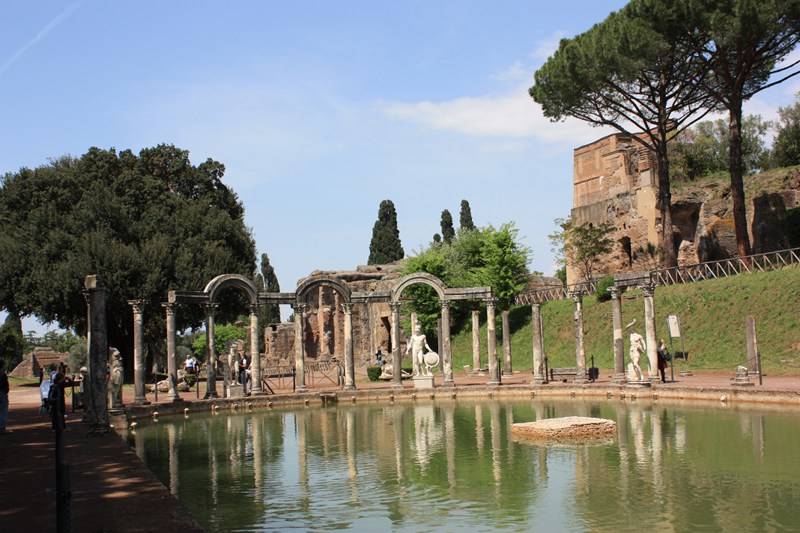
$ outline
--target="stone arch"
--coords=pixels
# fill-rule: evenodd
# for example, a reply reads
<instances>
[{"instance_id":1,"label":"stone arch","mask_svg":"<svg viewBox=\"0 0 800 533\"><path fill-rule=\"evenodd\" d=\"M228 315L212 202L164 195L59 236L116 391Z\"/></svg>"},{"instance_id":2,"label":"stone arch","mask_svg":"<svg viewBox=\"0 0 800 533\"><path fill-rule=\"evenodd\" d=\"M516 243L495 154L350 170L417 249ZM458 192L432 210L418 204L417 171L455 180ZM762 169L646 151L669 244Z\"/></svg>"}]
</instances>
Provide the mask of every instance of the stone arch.
<instances>
[{"instance_id":1,"label":"stone arch","mask_svg":"<svg viewBox=\"0 0 800 533\"><path fill-rule=\"evenodd\" d=\"M245 292L249 300L251 305L258 305L258 290L253 281L245 276L238 274L223 274L215 277L207 284L203 291L207 295L209 303L213 303L221 290L230 287L235 287Z\"/></svg>"},{"instance_id":2,"label":"stone arch","mask_svg":"<svg viewBox=\"0 0 800 533\"><path fill-rule=\"evenodd\" d=\"M409 286L417 284L423 284L432 287L436 292L440 300L443 301L446 299L445 294L446 286L439 278L431 274L421 272L417 272L405 276L399 280L391 292L391 303L399 303L403 291Z\"/></svg>"},{"instance_id":3,"label":"stone arch","mask_svg":"<svg viewBox=\"0 0 800 533\"><path fill-rule=\"evenodd\" d=\"M308 278L301 282L296 289L296 303L303 303L307 295L312 289L320 286L329 287L339 293L343 300L343 303L351 304L351 290L341 279L329 276L319 276Z\"/></svg>"}]
</instances>

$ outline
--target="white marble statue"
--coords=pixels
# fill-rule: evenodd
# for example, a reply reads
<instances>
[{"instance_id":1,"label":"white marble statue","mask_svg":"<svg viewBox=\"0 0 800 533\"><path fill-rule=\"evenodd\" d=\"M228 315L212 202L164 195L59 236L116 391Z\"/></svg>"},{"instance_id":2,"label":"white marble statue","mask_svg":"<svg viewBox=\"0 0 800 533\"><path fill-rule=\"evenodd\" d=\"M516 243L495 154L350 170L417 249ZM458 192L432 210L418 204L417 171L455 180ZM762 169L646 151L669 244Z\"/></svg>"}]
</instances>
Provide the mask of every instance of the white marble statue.
<instances>
[{"instance_id":1,"label":"white marble statue","mask_svg":"<svg viewBox=\"0 0 800 533\"><path fill-rule=\"evenodd\" d=\"M124 373L122 359L119 350L110 346L109 351L110 365L111 401L112 405L111 406L112 409L120 409L123 407L122 394L122 389L124 381Z\"/></svg>"},{"instance_id":2,"label":"white marble statue","mask_svg":"<svg viewBox=\"0 0 800 533\"><path fill-rule=\"evenodd\" d=\"M639 334L635 332L632 332L629 337L630 345L629 358L630 356L630 362L628 366L628 381L643 381L644 379L642 371L639 363L641 354L646 353L646 344L644 338Z\"/></svg>"},{"instance_id":3,"label":"white marble statue","mask_svg":"<svg viewBox=\"0 0 800 533\"><path fill-rule=\"evenodd\" d=\"M430 367L426 364L424 348L429 352L433 352L427 343L426 336L423 334L419 325L414 328L414 334L411 336L407 345L406 354L411 353L412 357L413 368L414 376L431 376ZM438 365L438 354L435 361Z\"/></svg>"}]
</instances>

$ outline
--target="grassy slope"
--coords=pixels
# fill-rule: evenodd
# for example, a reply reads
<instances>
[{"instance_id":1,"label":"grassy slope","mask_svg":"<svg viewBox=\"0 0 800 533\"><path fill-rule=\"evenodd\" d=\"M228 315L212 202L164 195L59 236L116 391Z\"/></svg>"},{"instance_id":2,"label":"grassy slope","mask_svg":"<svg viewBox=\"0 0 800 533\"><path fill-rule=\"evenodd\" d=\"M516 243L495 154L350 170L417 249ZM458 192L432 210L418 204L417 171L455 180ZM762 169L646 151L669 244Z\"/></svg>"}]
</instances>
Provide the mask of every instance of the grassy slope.
<instances>
[{"instance_id":1,"label":"grassy slope","mask_svg":"<svg viewBox=\"0 0 800 533\"><path fill-rule=\"evenodd\" d=\"M679 315L692 368L732 371L746 359L744 317L754 315L764 369L774 373L800 373L800 268L795 266L774 272L747 274L725 279L700 282L694 284L657 288L655 302L657 318L657 336L666 338L666 316L673 313ZM548 302L542 306L545 337L545 350L552 367L574 366L574 352L573 305L571 301ZM598 303L593 295L585 299L584 320L587 362L592 354L595 358L595 365L602 368L613 368L611 316L611 302ZM531 369L530 307L526 306L511 310L513 369ZM638 319L634 329L644 335L643 302L640 291L636 290L623 294L623 323L627 324L634 318ZM453 338L454 369L471 363L471 331L468 325ZM486 329L483 323L481 329L482 365L486 366ZM501 343L498 339L498 356L502 359ZM498 312L498 337L500 333Z\"/></svg>"}]
</instances>

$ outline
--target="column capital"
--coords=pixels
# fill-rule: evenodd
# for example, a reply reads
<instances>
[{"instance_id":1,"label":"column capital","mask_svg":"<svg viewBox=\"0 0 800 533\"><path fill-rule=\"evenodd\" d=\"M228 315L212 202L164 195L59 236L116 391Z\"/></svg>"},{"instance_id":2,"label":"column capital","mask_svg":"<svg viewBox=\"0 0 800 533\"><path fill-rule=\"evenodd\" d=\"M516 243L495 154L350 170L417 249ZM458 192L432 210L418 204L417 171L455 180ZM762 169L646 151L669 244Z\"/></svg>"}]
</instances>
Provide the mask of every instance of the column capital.
<instances>
[{"instance_id":1,"label":"column capital","mask_svg":"<svg viewBox=\"0 0 800 533\"><path fill-rule=\"evenodd\" d=\"M342 311L346 314L351 314L352 312L352 303L344 303L339 305Z\"/></svg>"},{"instance_id":2,"label":"column capital","mask_svg":"<svg viewBox=\"0 0 800 533\"><path fill-rule=\"evenodd\" d=\"M257 304L249 304L249 306L250 314L253 315L258 313L259 305Z\"/></svg>"},{"instance_id":3,"label":"column capital","mask_svg":"<svg viewBox=\"0 0 800 533\"><path fill-rule=\"evenodd\" d=\"M639 286L642 291L644 296L647 297L653 297L654 295L655 288L655 284L651 283L646 283Z\"/></svg>"},{"instance_id":4,"label":"column capital","mask_svg":"<svg viewBox=\"0 0 800 533\"><path fill-rule=\"evenodd\" d=\"M211 302L209 303L204 303L203 306L205 308L206 312L207 315L212 316L216 313L216 311L219 307L218 303Z\"/></svg>"},{"instance_id":5,"label":"column capital","mask_svg":"<svg viewBox=\"0 0 800 533\"><path fill-rule=\"evenodd\" d=\"M496 305L497 303L497 298L491 297L493 298L488 298L485 300L485 304L486 304L488 308L490 305L493 309Z\"/></svg>"},{"instance_id":6,"label":"column capital","mask_svg":"<svg viewBox=\"0 0 800 533\"><path fill-rule=\"evenodd\" d=\"M449 309L450 305L451 302L448 300L441 300L440 303L441 308L444 309Z\"/></svg>"},{"instance_id":7,"label":"column capital","mask_svg":"<svg viewBox=\"0 0 800 533\"><path fill-rule=\"evenodd\" d=\"M618 300L620 297L620 288L615 285L610 286L607 290L610 294L612 300Z\"/></svg>"},{"instance_id":8,"label":"column capital","mask_svg":"<svg viewBox=\"0 0 800 533\"><path fill-rule=\"evenodd\" d=\"M291 305L295 313L304 313L308 306L306 303L296 303Z\"/></svg>"},{"instance_id":9,"label":"column capital","mask_svg":"<svg viewBox=\"0 0 800 533\"><path fill-rule=\"evenodd\" d=\"M395 311L399 312L401 307L401 303L396 301L393 301L389 304L391 309L394 313Z\"/></svg>"},{"instance_id":10,"label":"column capital","mask_svg":"<svg viewBox=\"0 0 800 533\"><path fill-rule=\"evenodd\" d=\"M531 303L531 308L537 310L541 308L541 303L535 302L533 303Z\"/></svg>"},{"instance_id":11,"label":"column capital","mask_svg":"<svg viewBox=\"0 0 800 533\"><path fill-rule=\"evenodd\" d=\"M582 302L583 297L584 293L583 289L579 288L577 289L569 292L569 294L574 303L578 303Z\"/></svg>"},{"instance_id":12,"label":"column capital","mask_svg":"<svg viewBox=\"0 0 800 533\"><path fill-rule=\"evenodd\" d=\"M165 302L161 303L161 305L165 310L167 315L174 315L177 304L173 302Z\"/></svg>"},{"instance_id":13,"label":"column capital","mask_svg":"<svg viewBox=\"0 0 800 533\"><path fill-rule=\"evenodd\" d=\"M132 308L134 314L142 314L143 310L146 300L140 299L134 299L127 302Z\"/></svg>"}]
</instances>

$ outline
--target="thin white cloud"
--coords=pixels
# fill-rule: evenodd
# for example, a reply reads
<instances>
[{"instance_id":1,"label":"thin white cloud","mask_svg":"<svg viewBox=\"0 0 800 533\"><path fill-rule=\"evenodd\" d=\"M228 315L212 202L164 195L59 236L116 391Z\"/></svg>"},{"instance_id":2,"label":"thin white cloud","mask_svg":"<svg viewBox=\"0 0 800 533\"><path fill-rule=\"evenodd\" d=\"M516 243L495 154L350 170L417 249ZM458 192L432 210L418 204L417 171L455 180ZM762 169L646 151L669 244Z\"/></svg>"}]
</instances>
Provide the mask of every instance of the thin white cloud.
<instances>
[{"instance_id":1,"label":"thin white cloud","mask_svg":"<svg viewBox=\"0 0 800 533\"><path fill-rule=\"evenodd\" d=\"M49 22L31 39L20 48L0 66L0 77L9 69L31 48L43 39L54 29L66 20L79 6L81 2L74 2L61 11L56 17Z\"/></svg>"},{"instance_id":2,"label":"thin white cloud","mask_svg":"<svg viewBox=\"0 0 800 533\"><path fill-rule=\"evenodd\" d=\"M532 76L532 68L527 67L519 61L515 61L513 64L490 76L491 80L506 82L519 82Z\"/></svg>"},{"instance_id":3,"label":"thin white cloud","mask_svg":"<svg viewBox=\"0 0 800 533\"><path fill-rule=\"evenodd\" d=\"M547 142L569 141L578 144L602 135L597 129L577 120L570 120L554 123L544 116L539 105L534 102L528 94L526 86L518 86L512 91L504 94L473 97L467 96L439 102L426 101L406 103L386 103L381 106L383 112L390 117L420 124L431 129L449 131L472 136L522 138L528 137Z\"/></svg>"},{"instance_id":4,"label":"thin white cloud","mask_svg":"<svg viewBox=\"0 0 800 533\"><path fill-rule=\"evenodd\" d=\"M541 61L545 60L553 54L557 50L561 40L567 36L567 31L559 30L554 32L548 37L538 42L531 54L531 58Z\"/></svg>"}]
</instances>

